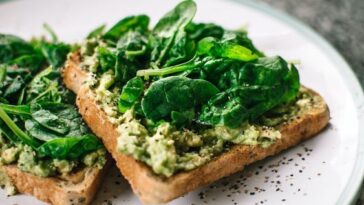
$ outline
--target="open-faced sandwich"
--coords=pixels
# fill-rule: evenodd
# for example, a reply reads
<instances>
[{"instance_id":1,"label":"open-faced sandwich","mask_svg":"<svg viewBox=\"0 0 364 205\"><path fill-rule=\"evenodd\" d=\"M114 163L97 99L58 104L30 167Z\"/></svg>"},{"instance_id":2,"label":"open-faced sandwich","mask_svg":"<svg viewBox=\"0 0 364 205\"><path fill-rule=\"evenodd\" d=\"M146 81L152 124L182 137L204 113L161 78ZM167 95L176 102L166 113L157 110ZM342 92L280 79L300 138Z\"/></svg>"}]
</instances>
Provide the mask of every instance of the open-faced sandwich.
<instances>
[{"instance_id":1,"label":"open-faced sandwich","mask_svg":"<svg viewBox=\"0 0 364 205\"><path fill-rule=\"evenodd\" d=\"M29 42L25 41L18 37L11 35L0 34L0 183L7 191L9 195L19 192L33 195L39 199L57 205L78 205L89 204L96 192L101 180L102 175L107 166L107 154L100 140L92 134L77 111L75 104L75 95L63 86L60 76L60 69L63 65L68 53L72 49L70 45L58 42L55 36L52 42L43 38L34 39Z\"/></svg>"},{"instance_id":2,"label":"open-faced sandwich","mask_svg":"<svg viewBox=\"0 0 364 205\"><path fill-rule=\"evenodd\" d=\"M103 26L92 32L79 50L70 55L63 72L64 81L67 87L77 93L77 105L82 116L93 132L101 138L106 148L112 155L123 176L127 179L136 195L146 204L158 204L165 203L183 195L190 191L241 170L247 165L275 154L313 136L325 127L329 120L328 108L322 97L312 90L301 85L296 67L279 56L267 56L255 47L245 31L227 30L218 25L192 22L197 7L193 1L183 1L159 20L153 28L149 28L149 18L144 15L131 16L123 19L107 31L103 33Z\"/></svg>"}]
</instances>

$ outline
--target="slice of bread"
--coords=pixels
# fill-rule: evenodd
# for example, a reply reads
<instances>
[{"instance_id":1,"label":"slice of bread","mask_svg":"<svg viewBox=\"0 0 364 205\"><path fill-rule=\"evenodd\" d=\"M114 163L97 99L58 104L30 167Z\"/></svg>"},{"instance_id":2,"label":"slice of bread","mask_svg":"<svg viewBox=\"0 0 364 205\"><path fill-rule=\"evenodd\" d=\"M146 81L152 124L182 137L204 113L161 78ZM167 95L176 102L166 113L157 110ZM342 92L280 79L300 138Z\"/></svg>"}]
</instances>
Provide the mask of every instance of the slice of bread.
<instances>
[{"instance_id":1,"label":"slice of bread","mask_svg":"<svg viewBox=\"0 0 364 205\"><path fill-rule=\"evenodd\" d=\"M109 168L111 164L111 157L107 155L107 161L102 169L87 167L77 171L77 172L66 175L62 175L54 177L41 177L22 171L15 165L0 165L0 172L5 175L6 179L10 180L10 184L15 187L18 192L35 196L38 199L54 205L86 205L91 203L102 181L102 178Z\"/></svg>"},{"instance_id":2,"label":"slice of bread","mask_svg":"<svg viewBox=\"0 0 364 205\"><path fill-rule=\"evenodd\" d=\"M84 168L74 173L65 176L53 177L41 177L21 171L16 165L2 165L2 170L7 176L19 192L35 196L38 199L54 205L86 205L91 203L100 185L104 174L110 165L110 162L107 162L103 169L93 168Z\"/></svg>"},{"instance_id":3,"label":"slice of bread","mask_svg":"<svg viewBox=\"0 0 364 205\"><path fill-rule=\"evenodd\" d=\"M328 124L329 118L329 111L325 102L321 96L312 90L302 87L302 89L314 96L316 100L315 105L287 123L283 123L279 128L282 137L266 149L260 146L238 145L233 146L231 149L216 157L205 165L190 171L180 172L168 178L161 177L154 174L152 170L146 165L130 156L121 153L117 151L117 139L118 137L117 126L111 123L104 112L97 105L93 94L90 90L88 86L83 86L88 76L79 66L80 58L78 53L74 53L69 59L63 71L64 82L68 88L77 93L77 105L84 120L96 135L101 138L105 146L115 160L118 167L123 175L130 183L134 192L144 204L160 204L165 203L183 195L199 187L213 182L221 178L232 174L241 170L246 166L252 163L278 153L288 148L296 145L302 141L312 137L319 132Z\"/></svg>"}]
</instances>

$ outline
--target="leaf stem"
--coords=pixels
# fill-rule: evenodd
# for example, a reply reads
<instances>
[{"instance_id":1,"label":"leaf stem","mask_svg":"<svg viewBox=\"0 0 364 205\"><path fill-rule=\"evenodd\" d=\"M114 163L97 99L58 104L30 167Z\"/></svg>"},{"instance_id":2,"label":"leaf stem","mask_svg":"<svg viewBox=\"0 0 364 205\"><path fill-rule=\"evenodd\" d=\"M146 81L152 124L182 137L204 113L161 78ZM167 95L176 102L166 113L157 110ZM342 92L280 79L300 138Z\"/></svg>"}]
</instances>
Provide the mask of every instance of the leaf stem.
<instances>
[{"instance_id":1,"label":"leaf stem","mask_svg":"<svg viewBox=\"0 0 364 205\"><path fill-rule=\"evenodd\" d=\"M5 123L14 133L17 136L26 144L32 147L33 148L37 148L40 144L20 129L8 115L0 106L0 117Z\"/></svg>"},{"instance_id":2,"label":"leaf stem","mask_svg":"<svg viewBox=\"0 0 364 205\"><path fill-rule=\"evenodd\" d=\"M0 108L2 108L5 112L16 115L31 115L30 110L30 106L28 105L14 105L4 104L0 103Z\"/></svg>"},{"instance_id":3,"label":"leaf stem","mask_svg":"<svg viewBox=\"0 0 364 205\"><path fill-rule=\"evenodd\" d=\"M191 70L197 66L198 66L202 63L200 62L195 62L193 61L197 58L195 57L192 58L192 59L186 62L181 64L163 68L159 69L155 69L151 68L137 71L137 76L146 76L144 77L151 76L162 76L180 72Z\"/></svg>"}]
</instances>

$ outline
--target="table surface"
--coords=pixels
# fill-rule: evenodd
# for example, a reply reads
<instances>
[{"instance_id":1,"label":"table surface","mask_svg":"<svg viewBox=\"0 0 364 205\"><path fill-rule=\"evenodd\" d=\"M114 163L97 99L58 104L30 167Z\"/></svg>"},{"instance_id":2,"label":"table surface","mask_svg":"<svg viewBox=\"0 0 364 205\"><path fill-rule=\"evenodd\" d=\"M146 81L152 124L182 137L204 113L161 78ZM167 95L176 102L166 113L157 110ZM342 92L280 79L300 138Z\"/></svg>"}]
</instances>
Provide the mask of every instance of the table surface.
<instances>
[{"instance_id":1,"label":"table surface","mask_svg":"<svg viewBox=\"0 0 364 205\"><path fill-rule=\"evenodd\" d=\"M344 57L351 66L358 78L362 86L364 87L364 59L363 55L364 51L364 0L278 0L256 0L258 1L266 3L299 19L319 33L331 43ZM362 189L361 193L356 205L364 205L364 189Z\"/></svg>"},{"instance_id":2,"label":"table surface","mask_svg":"<svg viewBox=\"0 0 364 205\"><path fill-rule=\"evenodd\" d=\"M364 86L364 59L363 55L364 51L364 0L278 0L257 0L257 1L266 3L273 7L288 13L302 21L319 33L331 43L344 57L351 66L356 74L362 86ZM357 205L364 204L364 191L362 191L360 199L358 199ZM0 3L6 1L4 0L0 0Z\"/></svg>"}]
</instances>

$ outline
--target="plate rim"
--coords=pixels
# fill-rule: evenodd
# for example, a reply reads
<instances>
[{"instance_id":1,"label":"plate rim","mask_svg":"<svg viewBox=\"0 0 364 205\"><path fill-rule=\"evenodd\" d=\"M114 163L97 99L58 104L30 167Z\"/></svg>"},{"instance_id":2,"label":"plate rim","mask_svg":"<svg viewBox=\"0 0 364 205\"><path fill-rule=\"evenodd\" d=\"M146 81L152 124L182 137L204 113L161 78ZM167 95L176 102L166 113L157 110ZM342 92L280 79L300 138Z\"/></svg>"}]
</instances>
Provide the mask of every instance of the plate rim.
<instances>
[{"instance_id":1,"label":"plate rim","mask_svg":"<svg viewBox=\"0 0 364 205\"><path fill-rule=\"evenodd\" d=\"M270 6L267 3L250 0L228 0L231 2L236 2L262 13L266 14L285 24L295 30L301 32L303 37L316 44L325 54L329 59L337 65L335 69L339 72L348 88L355 104L357 113L357 118L359 125L364 123L364 94L363 89L356 75L351 67L340 53L321 35L300 20L293 16ZM354 166L348 181L335 204L339 205L346 204L354 204L360 193L361 186L364 180L364 128L359 127L358 134L359 140Z\"/></svg>"},{"instance_id":2,"label":"plate rim","mask_svg":"<svg viewBox=\"0 0 364 205\"><path fill-rule=\"evenodd\" d=\"M227 0L230 2L234 2L248 7L254 10L268 15L287 25L291 28L304 34L301 36L314 43L322 50L329 59L337 65L336 69L343 78L344 82L348 87L356 107L357 117L356 115L359 125L364 123L364 91L356 75L351 67L340 53L320 34L297 18L285 12L272 7L268 3L251 0ZM335 204L339 205L344 204L354 204L360 193L360 188L364 181L364 128L359 127L358 134L359 140L354 166L347 183ZM2 5L21 1L17 0L12 1L8 0L0 0L0 6Z\"/></svg>"}]
</instances>

